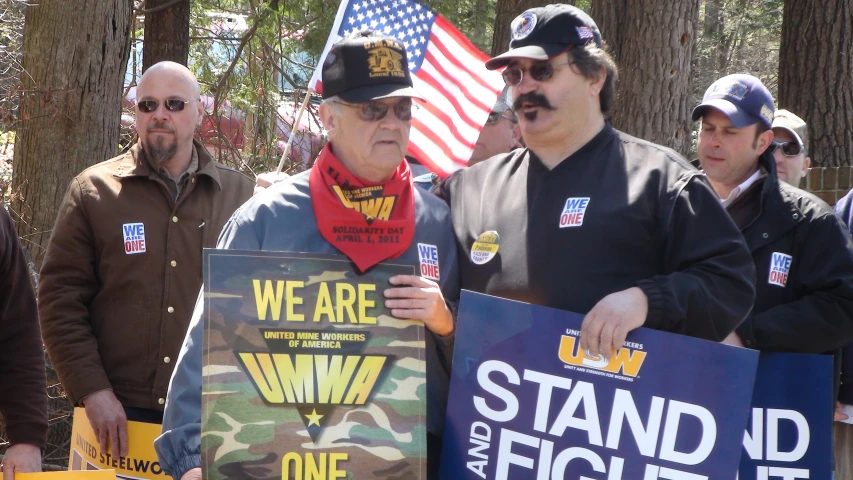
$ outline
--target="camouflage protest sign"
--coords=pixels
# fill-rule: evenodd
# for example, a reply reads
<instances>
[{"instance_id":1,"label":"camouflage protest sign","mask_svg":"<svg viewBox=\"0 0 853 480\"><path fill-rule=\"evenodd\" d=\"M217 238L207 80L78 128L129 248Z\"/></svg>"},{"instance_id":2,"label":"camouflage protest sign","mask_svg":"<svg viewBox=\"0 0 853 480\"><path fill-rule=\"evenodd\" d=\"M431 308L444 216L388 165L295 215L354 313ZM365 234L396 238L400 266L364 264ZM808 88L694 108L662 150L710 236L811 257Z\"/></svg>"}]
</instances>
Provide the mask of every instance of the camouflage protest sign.
<instances>
[{"instance_id":1,"label":"camouflage protest sign","mask_svg":"<svg viewBox=\"0 0 853 480\"><path fill-rule=\"evenodd\" d=\"M384 306L382 291L390 286L388 279L396 274L416 274L412 265L379 264L364 275L356 274L347 258L327 255L227 250L205 250L204 267L205 296L202 401L202 466L206 479L247 478L293 479L392 478L425 478L426 450L426 389L424 328L421 322L394 318Z\"/></svg>"}]
</instances>

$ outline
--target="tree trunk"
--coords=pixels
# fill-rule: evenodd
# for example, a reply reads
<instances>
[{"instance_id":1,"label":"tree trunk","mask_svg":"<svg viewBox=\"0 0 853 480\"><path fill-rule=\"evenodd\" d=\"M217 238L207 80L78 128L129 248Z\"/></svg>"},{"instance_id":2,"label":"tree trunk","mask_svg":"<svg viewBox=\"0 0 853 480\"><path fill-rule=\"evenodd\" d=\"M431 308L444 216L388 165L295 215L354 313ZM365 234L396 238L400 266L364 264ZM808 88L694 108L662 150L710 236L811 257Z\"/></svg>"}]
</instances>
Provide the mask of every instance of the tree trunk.
<instances>
[{"instance_id":1,"label":"tree trunk","mask_svg":"<svg viewBox=\"0 0 853 480\"><path fill-rule=\"evenodd\" d=\"M508 50L511 37L510 25L514 18L530 8L545 6L555 2L547 0L497 0L495 12L494 35L493 33L491 57L502 54ZM565 0L559 3L574 5L576 0Z\"/></svg>"},{"instance_id":2,"label":"tree trunk","mask_svg":"<svg viewBox=\"0 0 853 480\"><path fill-rule=\"evenodd\" d=\"M85 168L115 155L119 138L122 84L130 48L129 38L133 0L41 0L27 7L24 34L22 90L13 161L13 191L12 212L17 222L17 230L39 268L61 200L72 178Z\"/></svg>"},{"instance_id":3,"label":"tree trunk","mask_svg":"<svg viewBox=\"0 0 853 480\"><path fill-rule=\"evenodd\" d=\"M853 0L786 0L784 6L782 34L780 52L778 107L788 109L805 120L809 127L808 147L813 166L833 166L850 165L853 154L853 50Z\"/></svg>"},{"instance_id":4,"label":"tree trunk","mask_svg":"<svg viewBox=\"0 0 853 480\"><path fill-rule=\"evenodd\" d=\"M611 120L614 127L634 136L672 148L685 156L689 154L691 143L692 63L696 45L696 27L698 20L699 0L593 0L592 15L620 70L620 78L617 84L618 97Z\"/></svg>"},{"instance_id":5,"label":"tree trunk","mask_svg":"<svg viewBox=\"0 0 853 480\"><path fill-rule=\"evenodd\" d=\"M186 65L188 61L189 41L190 0L181 0L176 3L172 0L145 0L145 13L143 48L143 72L150 66L162 61L171 61Z\"/></svg>"}]
</instances>

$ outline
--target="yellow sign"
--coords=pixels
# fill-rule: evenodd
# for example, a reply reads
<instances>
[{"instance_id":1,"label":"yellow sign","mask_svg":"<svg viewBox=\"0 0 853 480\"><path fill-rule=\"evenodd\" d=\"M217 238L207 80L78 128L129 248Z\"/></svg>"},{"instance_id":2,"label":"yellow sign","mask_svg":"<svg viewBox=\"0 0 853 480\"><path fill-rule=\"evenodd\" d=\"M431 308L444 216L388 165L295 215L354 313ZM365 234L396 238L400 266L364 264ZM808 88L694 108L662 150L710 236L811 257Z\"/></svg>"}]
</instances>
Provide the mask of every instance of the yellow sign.
<instances>
[{"instance_id":1,"label":"yellow sign","mask_svg":"<svg viewBox=\"0 0 853 480\"><path fill-rule=\"evenodd\" d=\"M93 472L84 474L86 480L108 478L122 480L132 480L147 479L154 480L171 478L162 471L153 446L154 441L160 434L162 427L158 424L128 421L127 432L129 444L127 457L118 457L113 455L110 449L101 452L99 443L83 408L75 408L69 462L69 470L74 471L88 470L93 471L113 469L115 474L110 477L95 477ZM68 479L85 478L73 476ZM58 477L63 480L67 477Z\"/></svg>"},{"instance_id":2,"label":"yellow sign","mask_svg":"<svg viewBox=\"0 0 853 480\"><path fill-rule=\"evenodd\" d=\"M97 470L99 471L81 472L76 472L72 471L66 472L23 473L15 473L15 480L116 480L116 475L114 470Z\"/></svg>"}]
</instances>

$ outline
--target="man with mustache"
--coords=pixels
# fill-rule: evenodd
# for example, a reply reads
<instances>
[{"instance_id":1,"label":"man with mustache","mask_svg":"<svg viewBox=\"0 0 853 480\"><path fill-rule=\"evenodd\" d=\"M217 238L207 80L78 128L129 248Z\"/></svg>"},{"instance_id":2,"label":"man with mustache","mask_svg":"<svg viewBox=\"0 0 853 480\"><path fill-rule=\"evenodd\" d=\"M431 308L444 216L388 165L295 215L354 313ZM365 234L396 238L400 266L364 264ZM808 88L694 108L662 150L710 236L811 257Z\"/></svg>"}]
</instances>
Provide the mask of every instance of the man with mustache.
<instances>
[{"instance_id":1,"label":"man with mustache","mask_svg":"<svg viewBox=\"0 0 853 480\"><path fill-rule=\"evenodd\" d=\"M161 422L169 379L202 281L202 248L214 246L220 230L235 209L252 195L253 182L238 172L215 162L203 146L192 138L204 115L198 82L187 68L171 61L151 65L138 82L135 118L139 140L127 153L84 170L71 183L62 202L40 274L38 304L44 342L71 404L83 406L104 452L110 444L114 455L127 454L126 420Z\"/></svg>"},{"instance_id":2,"label":"man with mustache","mask_svg":"<svg viewBox=\"0 0 853 480\"><path fill-rule=\"evenodd\" d=\"M455 244L447 206L438 199L413 185L411 169L404 157L407 150L415 97L421 98L412 85L405 47L398 40L365 30L345 37L330 50L322 69L323 101L318 112L330 138L311 169L274 185L245 204L226 225L217 247L227 249L307 252L345 255L363 272L384 261L416 265L421 264L420 246L434 252L439 268L426 277L402 275L392 277L384 295L394 317L422 320L426 328L427 452L427 479L437 479L455 324L446 300L457 301L459 290ZM171 383L161 435L155 445L163 470L177 480L201 480L201 406L203 305L201 295ZM394 206L387 215L368 216L361 207L376 202ZM348 239L334 233L338 228L362 230L358 238ZM368 232L367 228L382 231L395 228L400 234L391 236ZM398 58L393 62L378 63L382 58Z\"/></svg>"},{"instance_id":3,"label":"man with mustache","mask_svg":"<svg viewBox=\"0 0 853 480\"><path fill-rule=\"evenodd\" d=\"M747 315L754 299L753 268L743 239L703 177L673 150L634 138L612 128L607 121L615 101L616 65L603 47L598 28L589 16L571 5L552 5L528 10L513 20L511 50L486 62L487 69L506 67L502 75L509 86L527 148L512 151L455 173L436 189L450 205L459 253L461 288L585 314L580 343L593 356L611 356L620 348L629 331L642 326L717 341L724 339Z\"/></svg>"}]
</instances>

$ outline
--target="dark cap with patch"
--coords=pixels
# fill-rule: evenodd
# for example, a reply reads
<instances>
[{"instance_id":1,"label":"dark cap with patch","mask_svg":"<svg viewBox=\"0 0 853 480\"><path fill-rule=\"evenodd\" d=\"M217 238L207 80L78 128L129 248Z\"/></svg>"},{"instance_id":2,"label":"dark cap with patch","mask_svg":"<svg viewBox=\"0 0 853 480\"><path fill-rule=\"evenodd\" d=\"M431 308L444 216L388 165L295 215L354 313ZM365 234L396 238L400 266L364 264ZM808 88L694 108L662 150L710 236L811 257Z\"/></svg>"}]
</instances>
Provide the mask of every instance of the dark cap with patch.
<instances>
[{"instance_id":1,"label":"dark cap with patch","mask_svg":"<svg viewBox=\"0 0 853 480\"><path fill-rule=\"evenodd\" d=\"M322 67L322 95L324 99L336 96L347 102L360 103L379 99L395 97L408 97L423 98L414 89L408 66L408 62L405 45L396 39L371 31L360 31L345 37L333 46L329 52Z\"/></svg>"},{"instance_id":2,"label":"dark cap with patch","mask_svg":"<svg viewBox=\"0 0 853 480\"><path fill-rule=\"evenodd\" d=\"M514 58L527 58L535 60L547 61L574 46L594 42L598 47L602 46L601 36L598 28L592 18L577 7L563 4L553 4L548 6L529 9L514 19L511 25L511 35L510 50L487 61L485 65L487 69L493 70L505 66Z\"/></svg>"},{"instance_id":3,"label":"dark cap with patch","mask_svg":"<svg viewBox=\"0 0 853 480\"><path fill-rule=\"evenodd\" d=\"M773 121L775 109L774 101L770 92L759 79L751 75L743 74L733 74L721 78L714 82L705 92L702 103L693 109L692 116L693 122L703 117L709 108L714 108L727 116L735 128L743 128L760 122L769 129Z\"/></svg>"}]
</instances>

